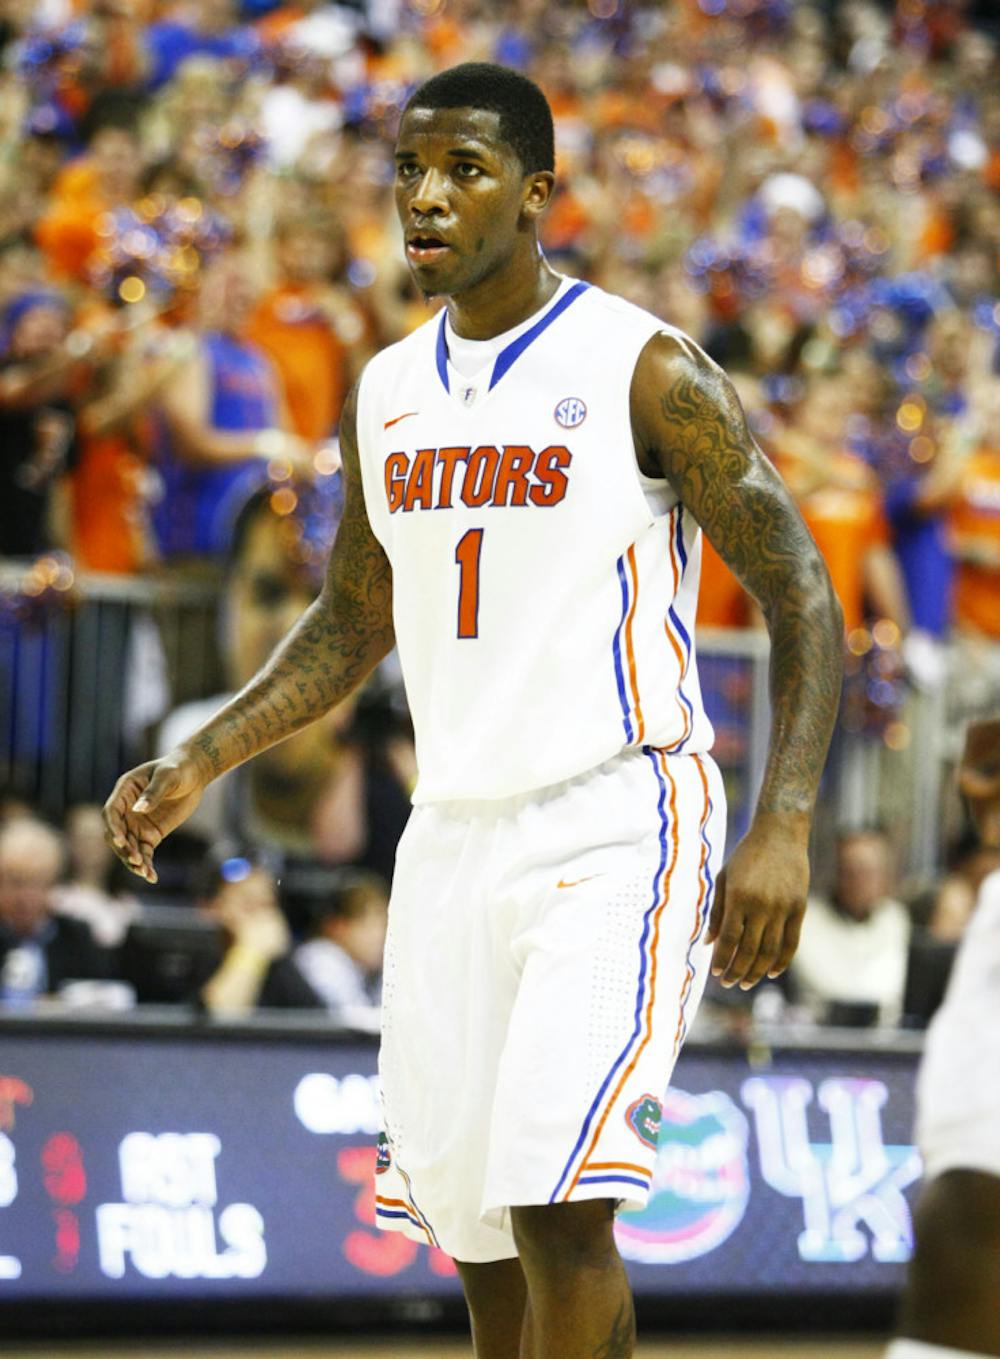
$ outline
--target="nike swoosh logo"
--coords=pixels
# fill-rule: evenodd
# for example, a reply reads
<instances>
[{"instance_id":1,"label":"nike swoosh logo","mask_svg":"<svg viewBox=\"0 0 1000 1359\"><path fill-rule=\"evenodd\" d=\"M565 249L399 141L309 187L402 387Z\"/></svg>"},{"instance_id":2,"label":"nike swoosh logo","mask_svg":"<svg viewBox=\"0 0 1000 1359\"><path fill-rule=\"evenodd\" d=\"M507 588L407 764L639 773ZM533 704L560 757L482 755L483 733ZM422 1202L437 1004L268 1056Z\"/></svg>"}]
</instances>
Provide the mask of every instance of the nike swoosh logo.
<instances>
[{"instance_id":1,"label":"nike swoosh logo","mask_svg":"<svg viewBox=\"0 0 1000 1359\"><path fill-rule=\"evenodd\" d=\"M562 879L557 883L557 888L561 889L572 888L604 875L602 872L597 874L589 875L573 881L566 881Z\"/></svg>"},{"instance_id":2,"label":"nike swoosh logo","mask_svg":"<svg viewBox=\"0 0 1000 1359\"><path fill-rule=\"evenodd\" d=\"M383 428L385 430L405 419L420 414L416 411L410 411L412 412L407 412L385 422Z\"/></svg>"}]
</instances>

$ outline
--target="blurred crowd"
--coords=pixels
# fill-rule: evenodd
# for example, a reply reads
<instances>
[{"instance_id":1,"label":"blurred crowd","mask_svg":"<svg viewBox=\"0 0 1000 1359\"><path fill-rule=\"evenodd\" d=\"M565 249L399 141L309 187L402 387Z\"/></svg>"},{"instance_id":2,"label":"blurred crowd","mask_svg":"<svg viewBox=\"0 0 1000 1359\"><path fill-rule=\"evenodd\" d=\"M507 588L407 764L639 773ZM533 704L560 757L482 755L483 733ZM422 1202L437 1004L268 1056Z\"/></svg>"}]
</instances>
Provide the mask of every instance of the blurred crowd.
<instances>
[{"instance_id":1,"label":"blurred crowd","mask_svg":"<svg viewBox=\"0 0 1000 1359\"><path fill-rule=\"evenodd\" d=\"M497 60L523 69L543 86L556 116L559 187L542 232L553 265L624 295L692 334L732 375L758 440L784 476L828 562L845 611L849 678L843 726L903 746L907 691L942 688L955 721L1000 705L1000 26L993 4L959 0L668 0L360 0L339 4L258 0L0 0L0 556L26 564L33 599L81 571L193 578L221 586L220 682L175 707L155 738L167 749L252 674L315 592L340 509L336 430L345 393L371 353L422 323L433 309L409 283L392 206L392 139L406 93L432 72L465 59ZM172 997L223 1008L292 1001L362 1008L376 998L372 956L413 774L412 746L392 675L381 675L366 695L214 787L164 872L165 890L209 922L222 954L190 947L210 973L188 975ZM49 994L65 980L118 976L136 900L103 864L98 885L79 845L95 841L93 808L77 808L59 832L18 811L0 833L0 919L10 938L20 909L41 921L1 988ZM845 994L815 997L805 939L797 987L781 1001L825 1016L832 1004L869 1006L892 1023L902 1014L912 929L948 945L961 931L977 871L975 847L961 845L929 899L900 906L891 880L891 842L874 826L839 840L827 907L812 913L824 957L845 928ZM756 627L755 607L707 546L699 621L708 628ZM864 994L850 950L877 936L894 961ZM861 908L851 906L853 860L884 861ZM79 927L110 953L60 971ZM296 862L321 864L327 886L287 897ZM25 863L45 884L11 889L9 861Z\"/></svg>"}]
</instances>

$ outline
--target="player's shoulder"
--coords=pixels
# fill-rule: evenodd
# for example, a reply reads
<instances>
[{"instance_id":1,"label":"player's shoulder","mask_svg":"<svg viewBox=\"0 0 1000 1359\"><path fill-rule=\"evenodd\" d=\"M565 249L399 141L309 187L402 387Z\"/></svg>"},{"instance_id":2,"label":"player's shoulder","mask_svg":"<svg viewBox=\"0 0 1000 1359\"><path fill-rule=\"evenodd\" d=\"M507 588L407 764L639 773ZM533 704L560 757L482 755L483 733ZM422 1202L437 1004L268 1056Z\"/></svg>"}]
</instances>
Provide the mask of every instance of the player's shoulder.
<instances>
[{"instance_id":1,"label":"player's shoulder","mask_svg":"<svg viewBox=\"0 0 1000 1359\"><path fill-rule=\"evenodd\" d=\"M702 351L693 339L679 328L655 313L619 295L591 284L586 294L593 321L608 338L608 344L613 343L622 332L637 334L665 352L676 352L694 357L702 355Z\"/></svg>"}]
</instances>

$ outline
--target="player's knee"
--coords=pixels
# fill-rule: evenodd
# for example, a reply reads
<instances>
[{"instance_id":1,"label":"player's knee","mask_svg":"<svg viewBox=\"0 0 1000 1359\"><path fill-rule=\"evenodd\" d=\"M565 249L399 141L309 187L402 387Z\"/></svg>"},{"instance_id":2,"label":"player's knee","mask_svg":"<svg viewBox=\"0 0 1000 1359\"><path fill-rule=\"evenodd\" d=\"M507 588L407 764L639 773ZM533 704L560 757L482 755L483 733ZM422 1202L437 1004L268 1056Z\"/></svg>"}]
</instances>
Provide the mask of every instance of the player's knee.
<instances>
[{"instance_id":1,"label":"player's knee","mask_svg":"<svg viewBox=\"0 0 1000 1359\"><path fill-rule=\"evenodd\" d=\"M960 1287L963 1293L976 1290L981 1277L991 1289L995 1287L995 1262L1000 1256L1000 1178L974 1171L954 1170L945 1173L929 1182L922 1193L915 1215L916 1246L912 1272L934 1281L936 1293L948 1281L948 1287Z\"/></svg>"},{"instance_id":2,"label":"player's knee","mask_svg":"<svg viewBox=\"0 0 1000 1359\"><path fill-rule=\"evenodd\" d=\"M618 1258L613 1233L614 1210L612 1200L593 1200L574 1204L559 1204L518 1207L511 1209L514 1238L525 1270L530 1274L552 1275L571 1274L584 1270L602 1270Z\"/></svg>"}]
</instances>

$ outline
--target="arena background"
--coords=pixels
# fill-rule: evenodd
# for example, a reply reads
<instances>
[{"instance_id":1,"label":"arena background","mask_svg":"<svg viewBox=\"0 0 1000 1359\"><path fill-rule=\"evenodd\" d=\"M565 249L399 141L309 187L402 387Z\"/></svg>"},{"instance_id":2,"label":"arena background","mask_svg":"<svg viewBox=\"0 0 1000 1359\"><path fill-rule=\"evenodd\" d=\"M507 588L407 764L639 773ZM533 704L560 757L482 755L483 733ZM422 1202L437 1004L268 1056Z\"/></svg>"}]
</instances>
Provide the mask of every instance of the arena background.
<instances>
[{"instance_id":1,"label":"arena background","mask_svg":"<svg viewBox=\"0 0 1000 1359\"><path fill-rule=\"evenodd\" d=\"M62 834L67 857L50 897L56 913L88 922L105 962L48 997L4 959L0 981L0 1328L24 1338L23 1354L160 1353L150 1335L267 1334L239 1344L176 1342L187 1354L466 1354L451 1262L373 1231L375 990L367 1009L192 1006L186 989L219 935L205 924L206 864L230 884L266 878L288 954L354 891L382 902L413 768L405 701L391 660L352 708L294 754L237 779L164 854L157 889L118 880L93 843L93 813L123 768L165 747L253 671L315 591L340 508L336 427L344 394L369 355L433 313L408 282L392 207L392 138L407 92L432 72L465 59L504 61L539 81L556 113L559 188L542 232L553 265L626 296L692 333L734 378L756 436L786 479L827 559L845 610L846 691L815 825L816 896L838 893L844 832L871 833L879 845L878 919L906 922L885 946L896 989L866 997L766 988L749 998L711 990L669 1095L653 1203L619 1230L645 1334L715 1333L640 1355L875 1355L889 1327L909 1250L920 1162L912 1143L913 1079L922 1036L988 862L972 840L950 776L965 722L1000 702L1000 115L997 14L992 3L745 0L310 3L2 0L0 31L0 814L5 827L39 817ZM731 841L745 829L768 738L767 645L757 612L713 552L706 553L697 639L702 679L732 806Z\"/></svg>"}]
</instances>

